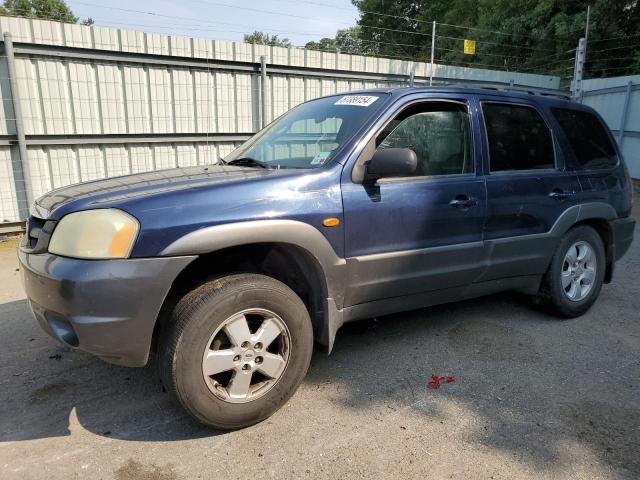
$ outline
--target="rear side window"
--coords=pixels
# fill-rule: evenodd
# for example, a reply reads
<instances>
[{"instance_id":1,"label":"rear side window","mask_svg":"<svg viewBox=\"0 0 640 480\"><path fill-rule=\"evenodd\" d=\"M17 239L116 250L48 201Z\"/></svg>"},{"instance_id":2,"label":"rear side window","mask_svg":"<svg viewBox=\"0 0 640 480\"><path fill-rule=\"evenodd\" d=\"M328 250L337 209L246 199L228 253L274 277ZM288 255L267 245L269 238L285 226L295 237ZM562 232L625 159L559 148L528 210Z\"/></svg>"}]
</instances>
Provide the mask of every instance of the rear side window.
<instances>
[{"instance_id":1,"label":"rear side window","mask_svg":"<svg viewBox=\"0 0 640 480\"><path fill-rule=\"evenodd\" d=\"M578 167L582 169L598 169L614 167L618 161L615 149L602 123L596 116L589 112L562 108L553 108L552 113L558 122L568 141Z\"/></svg>"},{"instance_id":2,"label":"rear side window","mask_svg":"<svg viewBox=\"0 0 640 480\"><path fill-rule=\"evenodd\" d=\"M538 112L531 107L498 103L483 103L482 107L485 120L490 157L490 171L495 172L554 168L554 151L551 133L544 120Z\"/></svg>"}]
</instances>

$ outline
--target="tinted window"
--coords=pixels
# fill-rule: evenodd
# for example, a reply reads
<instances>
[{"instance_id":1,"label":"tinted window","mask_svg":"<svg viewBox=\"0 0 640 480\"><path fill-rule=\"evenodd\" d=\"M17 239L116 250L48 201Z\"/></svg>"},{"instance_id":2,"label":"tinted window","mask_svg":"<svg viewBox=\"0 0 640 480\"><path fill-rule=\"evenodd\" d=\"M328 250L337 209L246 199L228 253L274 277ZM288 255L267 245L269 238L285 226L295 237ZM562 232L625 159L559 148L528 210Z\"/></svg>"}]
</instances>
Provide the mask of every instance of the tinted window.
<instances>
[{"instance_id":1,"label":"tinted window","mask_svg":"<svg viewBox=\"0 0 640 480\"><path fill-rule=\"evenodd\" d=\"M559 108L554 108L552 111L562 130L566 136L578 166L584 169L607 168L615 166L618 160L615 150L604 127L597 117L590 112Z\"/></svg>"},{"instance_id":2,"label":"tinted window","mask_svg":"<svg viewBox=\"0 0 640 480\"><path fill-rule=\"evenodd\" d=\"M490 156L490 171L504 171L538 169L554 168L554 150L550 131L539 113L534 109L529 107L503 104L483 103L483 110L486 126Z\"/></svg>"},{"instance_id":3,"label":"tinted window","mask_svg":"<svg viewBox=\"0 0 640 480\"><path fill-rule=\"evenodd\" d=\"M378 137L378 149L393 148L408 148L414 151L418 159L418 165L414 176L422 176L445 175L468 173L473 171L468 113L463 106L453 105L440 107L433 105L426 106L420 105L408 108L392 121Z\"/></svg>"}]
</instances>

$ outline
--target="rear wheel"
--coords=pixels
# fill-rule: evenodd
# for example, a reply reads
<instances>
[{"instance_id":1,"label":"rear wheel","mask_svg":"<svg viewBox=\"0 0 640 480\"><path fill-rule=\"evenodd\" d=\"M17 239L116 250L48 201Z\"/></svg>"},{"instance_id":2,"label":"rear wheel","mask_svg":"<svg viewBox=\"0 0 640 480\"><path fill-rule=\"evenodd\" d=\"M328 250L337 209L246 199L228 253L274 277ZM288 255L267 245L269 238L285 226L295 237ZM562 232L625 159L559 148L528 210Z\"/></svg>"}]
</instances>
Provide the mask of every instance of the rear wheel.
<instances>
[{"instance_id":1,"label":"rear wheel","mask_svg":"<svg viewBox=\"0 0 640 480\"><path fill-rule=\"evenodd\" d=\"M541 287L541 296L549 308L561 317L572 318L583 314L591 307L599 295L603 282L605 271L605 252L602 240L598 233L592 228L586 225L576 227L570 230L561 241L553 257L548 270L545 275Z\"/></svg>"},{"instance_id":2,"label":"rear wheel","mask_svg":"<svg viewBox=\"0 0 640 480\"><path fill-rule=\"evenodd\" d=\"M170 325L163 337L161 363L163 382L188 412L201 422L214 427L227 429L244 427L258 422L268 417L283 405L299 386L309 366L313 347L311 322L305 305L293 291L277 280L262 275L242 274L229 276L203 284L182 298L173 311Z\"/></svg>"}]
</instances>

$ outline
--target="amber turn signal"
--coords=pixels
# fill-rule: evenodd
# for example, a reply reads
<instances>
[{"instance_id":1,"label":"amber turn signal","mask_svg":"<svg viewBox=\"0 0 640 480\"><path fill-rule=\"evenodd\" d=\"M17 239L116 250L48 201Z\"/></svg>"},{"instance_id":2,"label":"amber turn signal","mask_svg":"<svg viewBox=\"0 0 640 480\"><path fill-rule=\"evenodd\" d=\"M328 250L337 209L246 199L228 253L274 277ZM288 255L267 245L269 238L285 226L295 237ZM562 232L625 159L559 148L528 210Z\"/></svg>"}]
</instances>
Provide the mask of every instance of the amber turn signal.
<instances>
[{"instance_id":1,"label":"amber turn signal","mask_svg":"<svg viewBox=\"0 0 640 480\"><path fill-rule=\"evenodd\" d=\"M327 218L323 220L323 225L326 227L333 227L339 225L340 221L338 218Z\"/></svg>"}]
</instances>

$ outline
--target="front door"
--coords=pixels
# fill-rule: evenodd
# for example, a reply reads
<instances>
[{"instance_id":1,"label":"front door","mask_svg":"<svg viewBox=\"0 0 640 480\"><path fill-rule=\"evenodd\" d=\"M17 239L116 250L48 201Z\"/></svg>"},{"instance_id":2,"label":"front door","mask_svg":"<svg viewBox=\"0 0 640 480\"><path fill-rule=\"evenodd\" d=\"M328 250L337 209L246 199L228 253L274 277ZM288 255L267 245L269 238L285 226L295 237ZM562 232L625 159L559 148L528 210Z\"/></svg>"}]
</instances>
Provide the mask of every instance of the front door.
<instances>
[{"instance_id":1,"label":"front door","mask_svg":"<svg viewBox=\"0 0 640 480\"><path fill-rule=\"evenodd\" d=\"M409 177L381 179L374 185L365 185L353 181L351 171L345 170L342 187L344 208L348 283L345 295L345 306L467 285L479 275L483 249L482 233L486 204L485 180L477 171L472 120L469 105L462 101L443 100L415 102L407 105L377 133L369 150L388 148L410 148L417 154L418 164L415 174Z\"/></svg>"}]
</instances>

